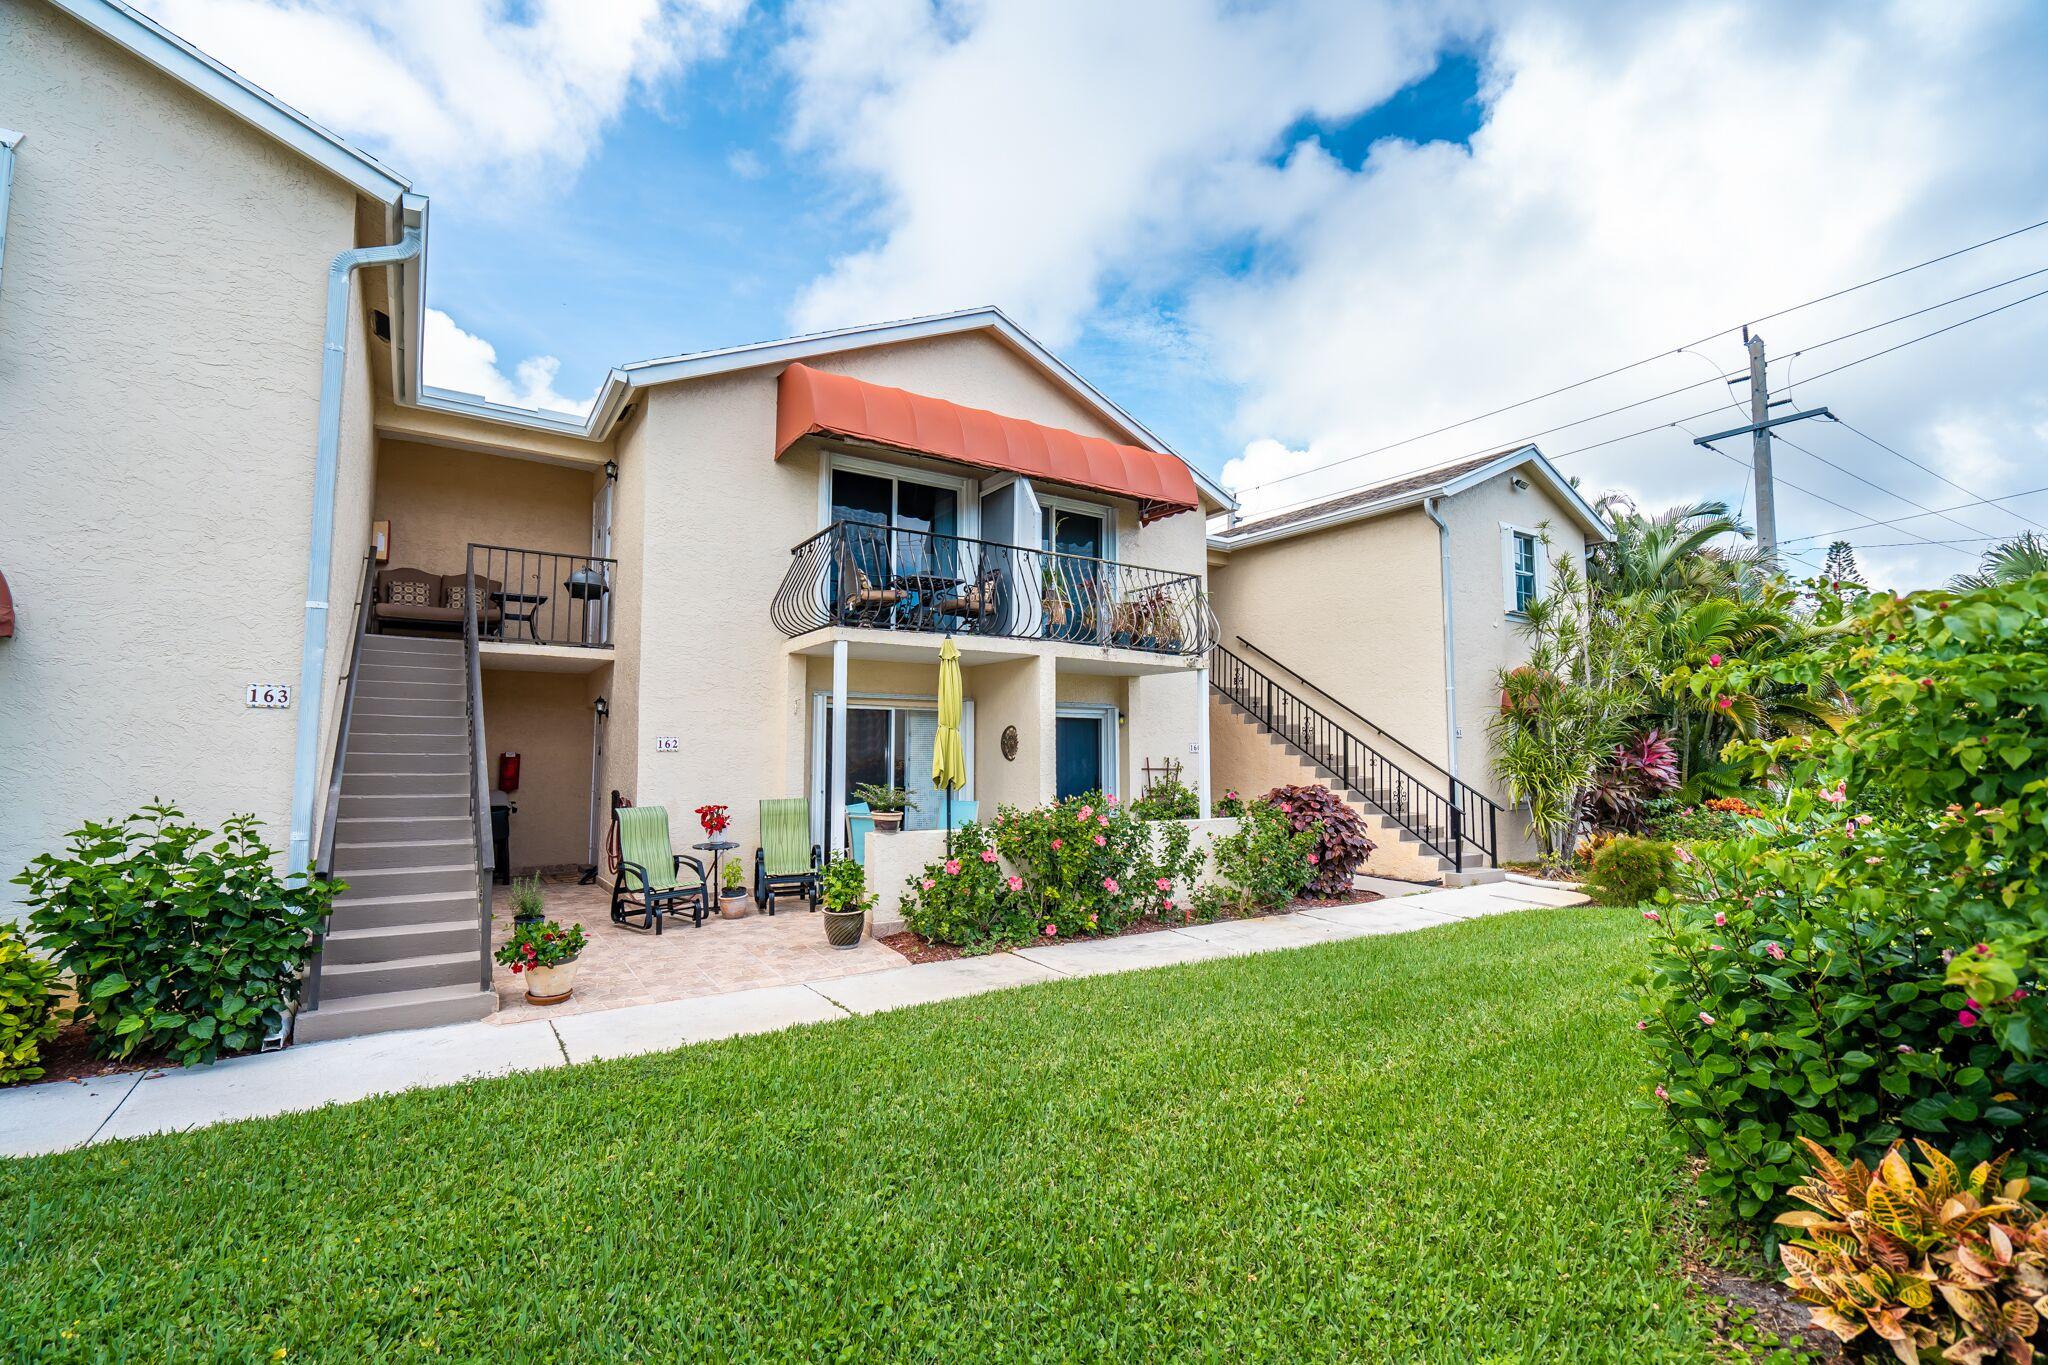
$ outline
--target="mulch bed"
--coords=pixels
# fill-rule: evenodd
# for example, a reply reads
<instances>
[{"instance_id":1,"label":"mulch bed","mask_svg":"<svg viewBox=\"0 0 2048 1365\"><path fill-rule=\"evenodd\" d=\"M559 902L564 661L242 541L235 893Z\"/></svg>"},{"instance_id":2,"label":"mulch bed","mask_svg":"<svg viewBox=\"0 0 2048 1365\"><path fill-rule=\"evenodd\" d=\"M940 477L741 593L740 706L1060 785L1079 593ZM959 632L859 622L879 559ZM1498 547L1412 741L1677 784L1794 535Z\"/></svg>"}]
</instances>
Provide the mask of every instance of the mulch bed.
<instances>
[{"instance_id":1,"label":"mulch bed","mask_svg":"<svg viewBox=\"0 0 2048 1365\"><path fill-rule=\"evenodd\" d=\"M61 1081L85 1081L111 1075L125 1074L175 1065L166 1056L154 1054L138 1054L124 1059L108 1059L95 1056L90 1046L88 1033L84 1025L68 1024L39 1050L44 1075L30 1084Z\"/></svg>"},{"instance_id":2,"label":"mulch bed","mask_svg":"<svg viewBox=\"0 0 2048 1365\"><path fill-rule=\"evenodd\" d=\"M1697 1156L1686 1163L1686 1178L1674 1199L1676 1232L1682 1268L1696 1296L1707 1298L1716 1327L1716 1343L1724 1361L1767 1357L1771 1352L1758 1338L1773 1339L1807 1359L1824 1362L1848 1361L1843 1344L1831 1334L1813 1325L1807 1307L1795 1301L1782 1283L1766 1275L1753 1246L1734 1246L1702 1225L1700 1219L1708 1201L1695 1196L1693 1183L1704 1164Z\"/></svg>"},{"instance_id":3,"label":"mulch bed","mask_svg":"<svg viewBox=\"0 0 2048 1365\"><path fill-rule=\"evenodd\" d=\"M898 952L914 963L922 963L955 960L965 955L959 947L931 942L914 931L906 929L875 940ZM1261 918L1313 909L1369 903L1384 898L1380 893L1360 890L1342 898L1322 899L1300 898L1277 910L1244 918ZM1056 940L1062 942L1088 941L1150 933L1189 926L1146 917L1114 935L1092 935L1080 940L1072 939Z\"/></svg>"}]
</instances>

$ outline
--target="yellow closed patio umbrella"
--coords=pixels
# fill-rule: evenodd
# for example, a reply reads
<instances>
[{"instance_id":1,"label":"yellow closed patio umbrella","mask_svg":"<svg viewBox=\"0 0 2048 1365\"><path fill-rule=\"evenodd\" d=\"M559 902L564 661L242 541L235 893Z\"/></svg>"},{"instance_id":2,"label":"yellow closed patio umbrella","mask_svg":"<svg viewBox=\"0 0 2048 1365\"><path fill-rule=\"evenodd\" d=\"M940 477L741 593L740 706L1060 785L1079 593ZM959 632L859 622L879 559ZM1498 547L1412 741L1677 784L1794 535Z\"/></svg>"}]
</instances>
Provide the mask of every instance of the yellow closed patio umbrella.
<instances>
[{"instance_id":1,"label":"yellow closed patio umbrella","mask_svg":"<svg viewBox=\"0 0 2048 1365\"><path fill-rule=\"evenodd\" d=\"M938 712L932 771L932 783L945 791L947 849L950 856L951 845L953 793L965 784L967 776L960 727L963 709L964 690L958 649L949 635L942 643L937 696Z\"/></svg>"}]
</instances>

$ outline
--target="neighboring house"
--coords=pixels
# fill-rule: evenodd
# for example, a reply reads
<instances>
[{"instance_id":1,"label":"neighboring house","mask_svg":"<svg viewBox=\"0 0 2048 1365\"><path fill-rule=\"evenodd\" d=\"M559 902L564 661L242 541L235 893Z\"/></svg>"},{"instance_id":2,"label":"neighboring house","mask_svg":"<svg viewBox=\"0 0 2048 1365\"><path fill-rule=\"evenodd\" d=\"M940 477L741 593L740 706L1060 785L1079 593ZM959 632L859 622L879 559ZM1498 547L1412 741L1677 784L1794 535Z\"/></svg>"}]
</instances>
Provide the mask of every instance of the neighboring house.
<instances>
[{"instance_id":1,"label":"neighboring house","mask_svg":"<svg viewBox=\"0 0 2048 1365\"><path fill-rule=\"evenodd\" d=\"M0 646L0 878L60 844L65 830L165 797L205 822L253 810L292 858L346 878L301 1038L436 1022L488 1013L488 792L518 754L508 859L515 868L580 868L599 861L612 795L668 807L677 844L693 841L696 805L728 804L742 858L752 855L759 800L809 796L816 842L837 847L852 786L892 780L922 795L912 827L940 819L929 781L940 642L953 635L964 663L969 801L1030 805L1091 788L1135 793L1145 766L1177 758L1206 792L1207 519L1232 503L1163 444L992 307L639 363L612 371L587 421L512 410L423 385L419 339L428 203L399 178L129 9L108 0L0 0L0 125L17 131L0 258L0 557L19 613Z\"/></svg>"},{"instance_id":2,"label":"neighboring house","mask_svg":"<svg viewBox=\"0 0 2048 1365\"><path fill-rule=\"evenodd\" d=\"M1320 781L1345 792L1368 815L1383 846L1371 866L1392 875L1426 878L1526 855L1534 848L1525 811L1510 809L1493 771L1486 725L1498 706L1500 672L1527 660L1521 609L1546 592L1560 556L1582 562L1589 547L1609 538L1599 514L1532 444L1401 476L1281 514L1221 527L1210 538L1210 578L1220 635L1213 667L1212 780L1218 789L1260 793L1281 782Z\"/></svg>"}]
</instances>

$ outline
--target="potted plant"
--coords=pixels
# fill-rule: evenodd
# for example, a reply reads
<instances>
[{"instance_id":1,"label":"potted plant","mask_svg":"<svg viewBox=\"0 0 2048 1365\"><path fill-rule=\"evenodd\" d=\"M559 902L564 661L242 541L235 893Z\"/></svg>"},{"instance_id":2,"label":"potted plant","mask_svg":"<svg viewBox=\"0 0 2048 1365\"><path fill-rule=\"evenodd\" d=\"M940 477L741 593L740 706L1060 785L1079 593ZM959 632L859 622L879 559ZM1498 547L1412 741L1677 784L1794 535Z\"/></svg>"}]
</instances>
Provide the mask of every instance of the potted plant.
<instances>
[{"instance_id":1,"label":"potted plant","mask_svg":"<svg viewBox=\"0 0 2048 1365\"><path fill-rule=\"evenodd\" d=\"M834 947L851 948L859 945L870 897L866 894L864 868L850 857L841 856L831 860L824 869L822 890L828 942Z\"/></svg>"},{"instance_id":2,"label":"potted plant","mask_svg":"<svg viewBox=\"0 0 2048 1365\"><path fill-rule=\"evenodd\" d=\"M581 923L563 924L546 919L530 923L515 925L511 938L494 953L496 961L525 978L527 1003L550 1006L568 1000L572 994L575 968L587 938Z\"/></svg>"},{"instance_id":3,"label":"potted plant","mask_svg":"<svg viewBox=\"0 0 2048 1365\"><path fill-rule=\"evenodd\" d=\"M1042 570L1042 590L1041 603L1047 624L1056 629L1066 625L1069 608L1069 597L1057 574L1054 565L1048 560Z\"/></svg>"},{"instance_id":4,"label":"potted plant","mask_svg":"<svg viewBox=\"0 0 2048 1365\"><path fill-rule=\"evenodd\" d=\"M545 918L545 899L540 878L537 874L529 878L515 879L512 883L509 894L514 925L523 925L537 922Z\"/></svg>"},{"instance_id":5,"label":"potted plant","mask_svg":"<svg viewBox=\"0 0 2048 1365\"><path fill-rule=\"evenodd\" d=\"M704 831L707 841L716 841L729 825L728 806L721 804L708 804L696 808L695 812Z\"/></svg>"},{"instance_id":6,"label":"potted plant","mask_svg":"<svg viewBox=\"0 0 2048 1365\"><path fill-rule=\"evenodd\" d=\"M892 833L901 830L906 809L916 808L916 802L905 789L886 784L862 784L855 787L853 794L858 800L867 804L877 833Z\"/></svg>"},{"instance_id":7,"label":"potted plant","mask_svg":"<svg viewBox=\"0 0 2048 1365\"><path fill-rule=\"evenodd\" d=\"M719 899L719 909L722 918L733 919L744 917L751 913L751 906L747 891L745 866L736 858L723 864L721 872L721 887Z\"/></svg>"}]
</instances>

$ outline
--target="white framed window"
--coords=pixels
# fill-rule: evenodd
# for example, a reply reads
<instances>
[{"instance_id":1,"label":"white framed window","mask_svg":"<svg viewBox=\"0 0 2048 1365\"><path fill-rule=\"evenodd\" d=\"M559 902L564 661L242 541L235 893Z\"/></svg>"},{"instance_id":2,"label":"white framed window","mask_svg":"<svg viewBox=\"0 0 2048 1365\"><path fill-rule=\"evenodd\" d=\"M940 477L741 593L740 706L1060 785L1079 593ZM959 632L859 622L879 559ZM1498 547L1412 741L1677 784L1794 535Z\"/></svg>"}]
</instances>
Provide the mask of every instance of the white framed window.
<instances>
[{"instance_id":1,"label":"white framed window","mask_svg":"<svg viewBox=\"0 0 2048 1365\"><path fill-rule=\"evenodd\" d=\"M1533 529L1503 524L1501 528L1502 574L1504 610L1510 616L1525 616L1529 608L1544 592L1546 575L1546 555L1541 533Z\"/></svg>"},{"instance_id":2,"label":"white framed window","mask_svg":"<svg viewBox=\"0 0 2048 1365\"><path fill-rule=\"evenodd\" d=\"M1037 499L1041 508L1041 531L1038 546L1046 550L1109 561L1116 558L1117 515L1114 507L1038 492Z\"/></svg>"},{"instance_id":3,"label":"white framed window","mask_svg":"<svg viewBox=\"0 0 2048 1365\"><path fill-rule=\"evenodd\" d=\"M915 802L903 822L908 829L942 828L944 817L943 793L929 780L937 728L937 699L929 696L848 693L848 710L851 716L848 734L846 792L849 803L854 788L865 783L896 785L908 791ZM824 844L829 811L830 732L836 721L829 690L812 693L809 794L812 803L812 842ZM967 765L967 783L954 794L956 801L974 799L975 754L974 741L975 701L965 697L960 731Z\"/></svg>"},{"instance_id":4,"label":"white framed window","mask_svg":"<svg viewBox=\"0 0 2048 1365\"><path fill-rule=\"evenodd\" d=\"M896 464L828 448L820 463L819 530L827 529L834 521L873 519L909 530L920 530L972 539L980 535L979 481L910 464ZM882 512L876 481L887 481L887 513ZM849 511L840 501L875 504ZM851 476L842 483L834 478L841 471ZM905 484L913 490L907 500L904 495Z\"/></svg>"}]
</instances>

